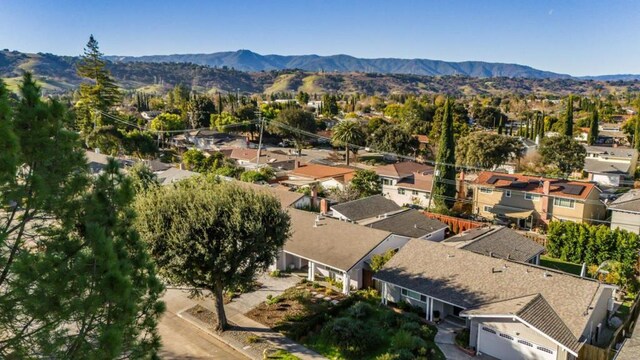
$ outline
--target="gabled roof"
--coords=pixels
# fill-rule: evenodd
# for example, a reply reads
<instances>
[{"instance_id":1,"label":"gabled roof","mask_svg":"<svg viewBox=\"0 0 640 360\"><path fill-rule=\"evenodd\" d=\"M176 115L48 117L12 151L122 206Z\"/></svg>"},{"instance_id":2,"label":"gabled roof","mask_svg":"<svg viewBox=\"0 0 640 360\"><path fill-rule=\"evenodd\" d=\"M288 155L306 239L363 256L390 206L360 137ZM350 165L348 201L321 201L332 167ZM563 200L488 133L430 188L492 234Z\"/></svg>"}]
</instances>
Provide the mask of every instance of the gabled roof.
<instances>
[{"instance_id":1,"label":"gabled roof","mask_svg":"<svg viewBox=\"0 0 640 360\"><path fill-rule=\"evenodd\" d=\"M615 147L593 146L585 146L587 153L596 154L606 157L622 158L631 160L636 154L638 151L632 148Z\"/></svg>"},{"instance_id":2,"label":"gabled roof","mask_svg":"<svg viewBox=\"0 0 640 360\"><path fill-rule=\"evenodd\" d=\"M512 315L517 317L553 339L568 349L578 352L580 347L580 343L570 330L541 294L538 293L498 302L483 304L473 308L465 310L462 314L468 316L481 316Z\"/></svg>"},{"instance_id":3,"label":"gabled roof","mask_svg":"<svg viewBox=\"0 0 640 360\"><path fill-rule=\"evenodd\" d=\"M341 177L356 171L352 168L330 166L318 164L307 164L294 169L291 173L292 176L296 176L309 178L315 180L330 178Z\"/></svg>"},{"instance_id":4,"label":"gabled roof","mask_svg":"<svg viewBox=\"0 0 640 360\"><path fill-rule=\"evenodd\" d=\"M291 191L287 187L278 186L262 185L251 183L239 181L229 177L229 181L232 181L240 186L252 189L258 191L262 191L267 192L275 196L280 201L283 208L287 208L293 205L299 200L306 196L302 193Z\"/></svg>"},{"instance_id":5,"label":"gabled roof","mask_svg":"<svg viewBox=\"0 0 640 360\"><path fill-rule=\"evenodd\" d=\"M172 183L178 181L199 175L199 173L180 169L173 167L159 173L158 174L158 179L162 185L167 185Z\"/></svg>"},{"instance_id":6,"label":"gabled roof","mask_svg":"<svg viewBox=\"0 0 640 360\"><path fill-rule=\"evenodd\" d=\"M420 238L434 232L448 227L447 225L437 220L429 218L419 211L413 209L409 209L398 213L394 214L367 225L372 228L388 231L394 234L407 237Z\"/></svg>"},{"instance_id":7,"label":"gabled roof","mask_svg":"<svg viewBox=\"0 0 640 360\"><path fill-rule=\"evenodd\" d=\"M615 162L597 159L598 158L586 158L585 161L584 169L586 172L595 173L620 174L628 174L631 164L630 162Z\"/></svg>"},{"instance_id":8,"label":"gabled roof","mask_svg":"<svg viewBox=\"0 0 640 360\"><path fill-rule=\"evenodd\" d=\"M428 172L433 173L434 169L432 166L408 161L386 165L377 167L373 170L380 176L384 176L396 178L402 178L410 176L417 172L423 173Z\"/></svg>"},{"instance_id":9,"label":"gabled roof","mask_svg":"<svg viewBox=\"0 0 640 360\"><path fill-rule=\"evenodd\" d=\"M609 208L615 210L623 211L640 213L640 189L633 189L624 194L614 201L609 204Z\"/></svg>"},{"instance_id":10,"label":"gabled roof","mask_svg":"<svg viewBox=\"0 0 640 360\"><path fill-rule=\"evenodd\" d=\"M284 246L284 251L343 271L348 271L367 255L392 233L381 230L372 229L340 220L324 217L316 224L318 214L296 209L289 209L291 220L291 235Z\"/></svg>"},{"instance_id":11,"label":"gabled roof","mask_svg":"<svg viewBox=\"0 0 640 360\"><path fill-rule=\"evenodd\" d=\"M374 195L368 197L355 200L332 206L331 209L336 211L350 220L357 221L382 215L389 213L396 212L403 209L393 201L381 195Z\"/></svg>"},{"instance_id":12,"label":"gabled roof","mask_svg":"<svg viewBox=\"0 0 640 360\"><path fill-rule=\"evenodd\" d=\"M414 173L413 176L406 177L400 180L395 185L400 188L424 191L430 192L432 189L433 173L422 174L424 173Z\"/></svg>"},{"instance_id":13,"label":"gabled roof","mask_svg":"<svg viewBox=\"0 0 640 360\"><path fill-rule=\"evenodd\" d=\"M577 341L581 336L593 311L591 309L599 299L605 286L595 281L532 265L485 256L431 241L412 239L373 277L377 279L390 283L469 309L485 304L509 300L540 293L569 329Z\"/></svg>"},{"instance_id":14,"label":"gabled roof","mask_svg":"<svg viewBox=\"0 0 640 360\"><path fill-rule=\"evenodd\" d=\"M534 257L544 251L544 247L531 240L511 229L503 226L496 226L494 227L484 227L471 229L443 241L444 244L481 254L491 256L517 261L526 262Z\"/></svg>"},{"instance_id":15,"label":"gabled roof","mask_svg":"<svg viewBox=\"0 0 640 360\"><path fill-rule=\"evenodd\" d=\"M483 187L518 191L543 194L543 184L546 180L550 182L550 196L577 199L587 199L591 191L600 191L596 185L591 182L571 181L567 180L546 178L521 174L508 174L486 171L479 173L474 183Z\"/></svg>"}]
</instances>

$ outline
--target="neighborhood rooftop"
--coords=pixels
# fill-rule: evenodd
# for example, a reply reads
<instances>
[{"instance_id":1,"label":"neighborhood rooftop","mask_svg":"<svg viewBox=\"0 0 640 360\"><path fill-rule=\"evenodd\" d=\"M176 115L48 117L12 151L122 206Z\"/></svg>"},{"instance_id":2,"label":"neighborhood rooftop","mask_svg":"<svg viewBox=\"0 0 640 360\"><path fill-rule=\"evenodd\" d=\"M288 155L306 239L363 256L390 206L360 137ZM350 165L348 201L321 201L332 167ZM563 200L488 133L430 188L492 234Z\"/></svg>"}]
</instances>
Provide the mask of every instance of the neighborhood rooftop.
<instances>
[{"instance_id":1,"label":"neighborhood rooftop","mask_svg":"<svg viewBox=\"0 0 640 360\"><path fill-rule=\"evenodd\" d=\"M381 195L375 195L355 200L332 206L331 209L337 212L352 221L357 221L374 217L402 210L403 208L398 205L393 201L388 199Z\"/></svg>"},{"instance_id":2,"label":"neighborhood rooftop","mask_svg":"<svg viewBox=\"0 0 640 360\"><path fill-rule=\"evenodd\" d=\"M640 189L633 189L626 193L621 196L610 204L609 208L622 211L640 213Z\"/></svg>"},{"instance_id":3,"label":"neighborhood rooftop","mask_svg":"<svg viewBox=\"0 0 640 360\"><path fill-rule=\"evenodd\" d=\"M375 278L469 309L482 305L520 298L524 296L541 294L570 330L576 340L581 336L589 318L593 304L605 287L597 282L531 265L494 258L455 248L434 242L412 239L376 274ZM541 316L536 322L544 322L546 314L542 312L530 316Z\"/></svg>"},{"instance_id":4,"label":"neighborhood rooftop","mask_svg":"<svg viewBox=\"0 0 640 360\"><path fill-rule=\"evenodd\" d=\"M429 218L419 211L413 209L409 209L393 215L392 215L370 224L368 226L375 229L385 230L394 234L407 237L419 238L449 226L437 220Z\"/></svg>"},{"instance_id":5,"label":"neighborhood rooftop","mask_svg":"<svg viewBox=\"0 0 640 360\"><path fill-rule=\"evenodd\" d=\"M399 178L403 178L411 175L415 173L426 173L433 172L433 167L429 165L414 162L406 161L377 167L375 170L378 175Z\"/></svg>"},{"instance_id":6,"label":"neighborhood rooftop","mask_svg":"<svg viewBox=\"0 0 640 360\"><path fill-rule=\"evenodd\" d=\"M585 172L602 173L626 174L629 172L631 164L630 162L612 162L598 159L590 158L586 158L584 168Z\"/></svg>"},{"instance_id":7,"label":"neighborhood rooftop","mask_svg":"<svg viewBox=\"0 0 640 360\"><path fill-rule=\"evenodd\" d=\"M318 215L310 212L294 209L289 209L291 220L291 236L285 244L283 249L287 252L306 259L311 259L321 264L335 268L339 270L348 271L391 234L385 231L369 228L343 221L326 217L322 217L320 221L316 221Z\"/></svg>"},{"instance_id":8,"label":"neighborhood rooftop","mask_svg":"<svg viewBox=\"0 0 640 360\"><path fill-rule=\"evenodd\" d=\"M474 183L478 185L509 190L543 194L543 183L548 180L550 183L549 195L560 197L579 199L586 199L591 191L597 186L594 183L545 178L520 174L508 174L483 171L478 176Z\"/></svg>"},{"instance_id":9,"label":"neighborhood rooftop","mask_svg":"<svg viewBox=\"0 0 640 360\"><path fill-rule=\"evenodd\" d=\"M485 255L497 257L517 261L526 262L544 251L544 247L531 240L511 229L503 226L495 226L493 227L484 227L471 229L451 238L444 240L443 244Z\"/></svg>"}]
</instances>

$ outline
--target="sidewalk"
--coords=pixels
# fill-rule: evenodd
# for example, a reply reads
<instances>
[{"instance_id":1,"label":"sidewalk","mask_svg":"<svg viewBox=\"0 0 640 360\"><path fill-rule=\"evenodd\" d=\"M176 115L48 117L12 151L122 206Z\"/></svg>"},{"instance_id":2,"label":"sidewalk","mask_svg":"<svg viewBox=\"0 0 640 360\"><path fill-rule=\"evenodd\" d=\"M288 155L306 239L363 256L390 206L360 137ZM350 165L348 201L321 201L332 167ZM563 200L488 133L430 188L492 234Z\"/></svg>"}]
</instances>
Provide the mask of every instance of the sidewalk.
<instances>
[{"instance_id":1,"label":"sidewalk","mask_svg":"<svg viewBox=\"0 0 640 360\"><path fill-rule=\"evenodd\" d=\"M172 290L170 296L166 296L165 301L178 301L186 305L177 315L235 349L250 359L263 359L263 350L268 347L282 349L304 360L326 359L320 355L293 341L265 326L248 318L244 314L265 300L268 295L277 296L287 289L293 286L299 281L299 277L272 278L267 275L263 275L257 280L264 285L256 291L240 295L230 303L225 305L225 309L228 321L234 325L230 330L220 334L216 333L210 329L210 325L198 319L185 311L198 304L210 311L214 311L213 301L209 299L200 300L194 299L188 299L188 291ZM247 344L246 339L251 336L258 336L266 341Z\"/></svg>"}]
</instances>

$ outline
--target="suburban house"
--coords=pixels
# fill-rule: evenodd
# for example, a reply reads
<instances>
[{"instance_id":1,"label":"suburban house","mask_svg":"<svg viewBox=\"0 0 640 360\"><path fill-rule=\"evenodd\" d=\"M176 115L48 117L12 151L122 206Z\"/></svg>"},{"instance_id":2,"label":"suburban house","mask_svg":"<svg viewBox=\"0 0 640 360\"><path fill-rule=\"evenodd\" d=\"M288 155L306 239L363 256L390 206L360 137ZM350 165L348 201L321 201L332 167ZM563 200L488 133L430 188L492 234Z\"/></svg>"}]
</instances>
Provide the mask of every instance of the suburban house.
<instances>
[{"instance_id":1,"label":"suburban house","mask_svg":"<svg viewBox=\"0 0 640 360\"><path fill-rule=\"evenodd\" d=\"M431 194L434 169L432 166L406 161L377 167L375 171L381 179L382 185L382 194L389 199L393 200L397 204L401 206L408 205L417 205L421 207L426 208L430 206L430 198Z\"/></svg>"},{"instance_id":2,"label":"suburban house","mask_svg":"<svg viewBox=\"0 0 640 360\"><path fill-rule=\"evenodd\" d=\"M192 177L199 175L199 173L173 167L172 167L164 171L158 172L157 175L159 181L161 185L168 185L173 183L179 181Z\"/></svg>"},{"instance_id":3,"label":"suburban house","mask_svg":"<svg viewBox=\"0 0 640 360\"><path fill-rule=\"evenodd\" d=\"M314 213L290 208L289 213L291 217L291 235L280 252L274 267L281 270L306 270L308 280L315 281L317 276L328 277L336 280L342 283L342 291L347 295L351 289L359 289L363 287L372 286L372 273L368 269L368 263L373 255L384 253L388 250L398 250L407 243L408 238L398 236L386 231L374 229L327 217Z\"/></svg>"},{"instance_id":4,"label":"suburban house","mask_svg":"<svg viewBox=\"0 0 640 360\"><path fill-rule=\"evenodd\" d=\"M586 222L605 219L606 207L600 199L601 190L593 183L544 178L519 174L508 174L489 172L481 172L471 186L473 190L473 208L475 213L488 219L504 218L515 223L518 227L528 229L538 226L542 226L553 220L563 221Z\"/></svg>"},{"instance_id":5,"label":"suburban house","mask_svg":"<svg viewBox=\"0 0 640 360\"><path fill-rule=\"evenodd\" d=\"M171 140L173 146L180 148L195 148L201 150L220 150L221 148L232 147L236 147L245 148L249 146L247 137L233 134L219 132L214 130L194 130L181 134L173 136Z\"/></svg>"},{"instance_id":6,"label":"suburban house","mask_svg":"<svg viewBox=\"0 0 640 360\"><path fill-rule=\"evenodd\" d=\"M302 187L317 184L326 189L336 188L336 187L341 189L352 179L356 169L351 168L309 163L310 164L297 165L288 175L288 180L282 181L281 184L289 186Z\"/></svg>"},{"instance_id":7,"label":"suburban house","mask_svg":"<svg viewBox=\"0 0 640 360\"><path fill-rule=\"evenodd\" d=\"M107 165L111 158L115 159L118 164L119 164L120 168L124 168L132 166L135 161L126 159L115 157L100 153L99 151L89 151L85 151L85 156L87 160L87 164L89 169L92 174L100 174Z\"/></svg>"},{"instance_id":8,"label":"suburban house","mask_svg":"<svg viewBox=\"0 0 640 360\"><path fill-rule=\"evenodd\" d=\"M601 185L617 187L626 185L627 180L632 180L638 163L638 151L631 148L590 146L586 146L587 154L585 161L584 171L588 174L588 180L593 181Z\"/></svg>"},{"instance_id":9,"label":"suburban house","mask_svg":"<svg viewBox=\"0 0 640 360\"><path fill-rule=\"evenodd\" d=\"M279 152L273 152L264 150L258 151L258 149L244 148L232 148L228 149L223 149L219 150L225 155L225 157L233 160L240 166L246 169L257 169L264 166L268 166L274 170L277 179L285 178L289 171L293 170L299 163L296 157ZM260 154L259 160L258 158L258 154Z\"/></svg>"},{"instance_id":10,"label":"suburban house","mask_svg":"<svg viewBox=\"0 0 640 360\"><path fill-rule=\"evenodd\" d=\"M614 229L618 228L639 234L640 234L640 189L633 189L623 195L608 205L609 210L611 210L611 228Z\"/></svg>"},{"instance_id":11,"label":"suburban house","mask_svg":"<svg viewBox=\"0 0 640 360\"><path fill-rule=\"evenodd\" d=\"M507 227L501 226L489 226L470 229L447 239L442 242L443 244L485 255L504 259L535 264L539 264L540 256L545 250L543 246Z\"/></svg>"},{"instance_id":12,"label":"suburban house","mask_svg":"<svg viewBox=\"0 0 640 360\"><path fill-rule=\"evenodd\" d=\"M599 342L613 304L616 287L604 284L597 281L543 268L533 265L483 255L434 242L412 239L374 276L381 290L383 304L406 302L423 309L427 320L436 322L445 318L470 331L469 345L479 354L485 354L500 359L576 359L583 344Z\"/></svg>"},{"instance_id":13,"label":"suburban house","mask_svg":"<svg viewBox=\"0 0 640 360\"><path fill-rule=\"evenodd\" d=\"M332 217L347 221L354 222L365 225L380 218L389 214L393 214L405 210L393 201L388 199L381 195L374 195L368 197L355 200L331 206L330 209L330 214Z\"/></svg>"}]
</instances>

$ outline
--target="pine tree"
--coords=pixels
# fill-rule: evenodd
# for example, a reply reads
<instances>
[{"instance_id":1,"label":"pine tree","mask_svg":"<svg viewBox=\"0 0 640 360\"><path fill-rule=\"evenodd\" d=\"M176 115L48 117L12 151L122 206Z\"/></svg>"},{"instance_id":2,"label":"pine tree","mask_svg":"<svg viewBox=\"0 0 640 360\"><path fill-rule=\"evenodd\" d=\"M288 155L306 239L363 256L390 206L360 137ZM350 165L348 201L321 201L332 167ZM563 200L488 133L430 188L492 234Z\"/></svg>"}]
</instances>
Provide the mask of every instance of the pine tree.
<instances>
[{"instance_id":1,"label":"pine tree","mask_svg":"<svg viewBox=\"0 0 640 360\"><path fill-rule=\"evenodd\" d=\"M436 204L436 208L440 211L444 211L453 205L456 193L455 145L454 140L453 119L452 104L451 100L447 98L444 105L444 109L441 132L436 160L436 173L434 177L434 182L432 195Z\"/></svg>"},{"instance_id":2,"label":"pine tree","mask_svg":"<svg viewBox=\"0 0 640 360\"><path fill-rule=\"evenodd\" d=\"M588 145L592 145L596 144L598 137L599 126L598 122L599 122L597 109L593 108L592 115L590 121L590 127L587 140Z\"/></svg>"},{"instance_id":3,"label":"pine tree","mask_svg":"<svg viewBox=\"0 0 640 360\"><path fill-rule=\"evenodd\" d=\"M573 97L571 94L568 99L567 106L567 110L566 117L564 125L564 129L563 134L572 138L573 138Z\"/></svg>"},{"instance_id":4,"label":"pine tree","mask_svg":"<svg viewBox=\"0 0 640 360\"><path fill-rule=\"evenodd\" d=\"M82 55L80 60L76 66L77 73L81 77L90 80L90 82L81 84L79 91L79 99L75 104L78 129L84 137L88 136L91 131L98 127L113 124L113 121L106 117L102 117L102 113L108 113L121 101L122 95L120 90L110 73L106 68L106 63L101 52L100 52L97 40L91 35Z\"/></svg>"}]
</instances>

